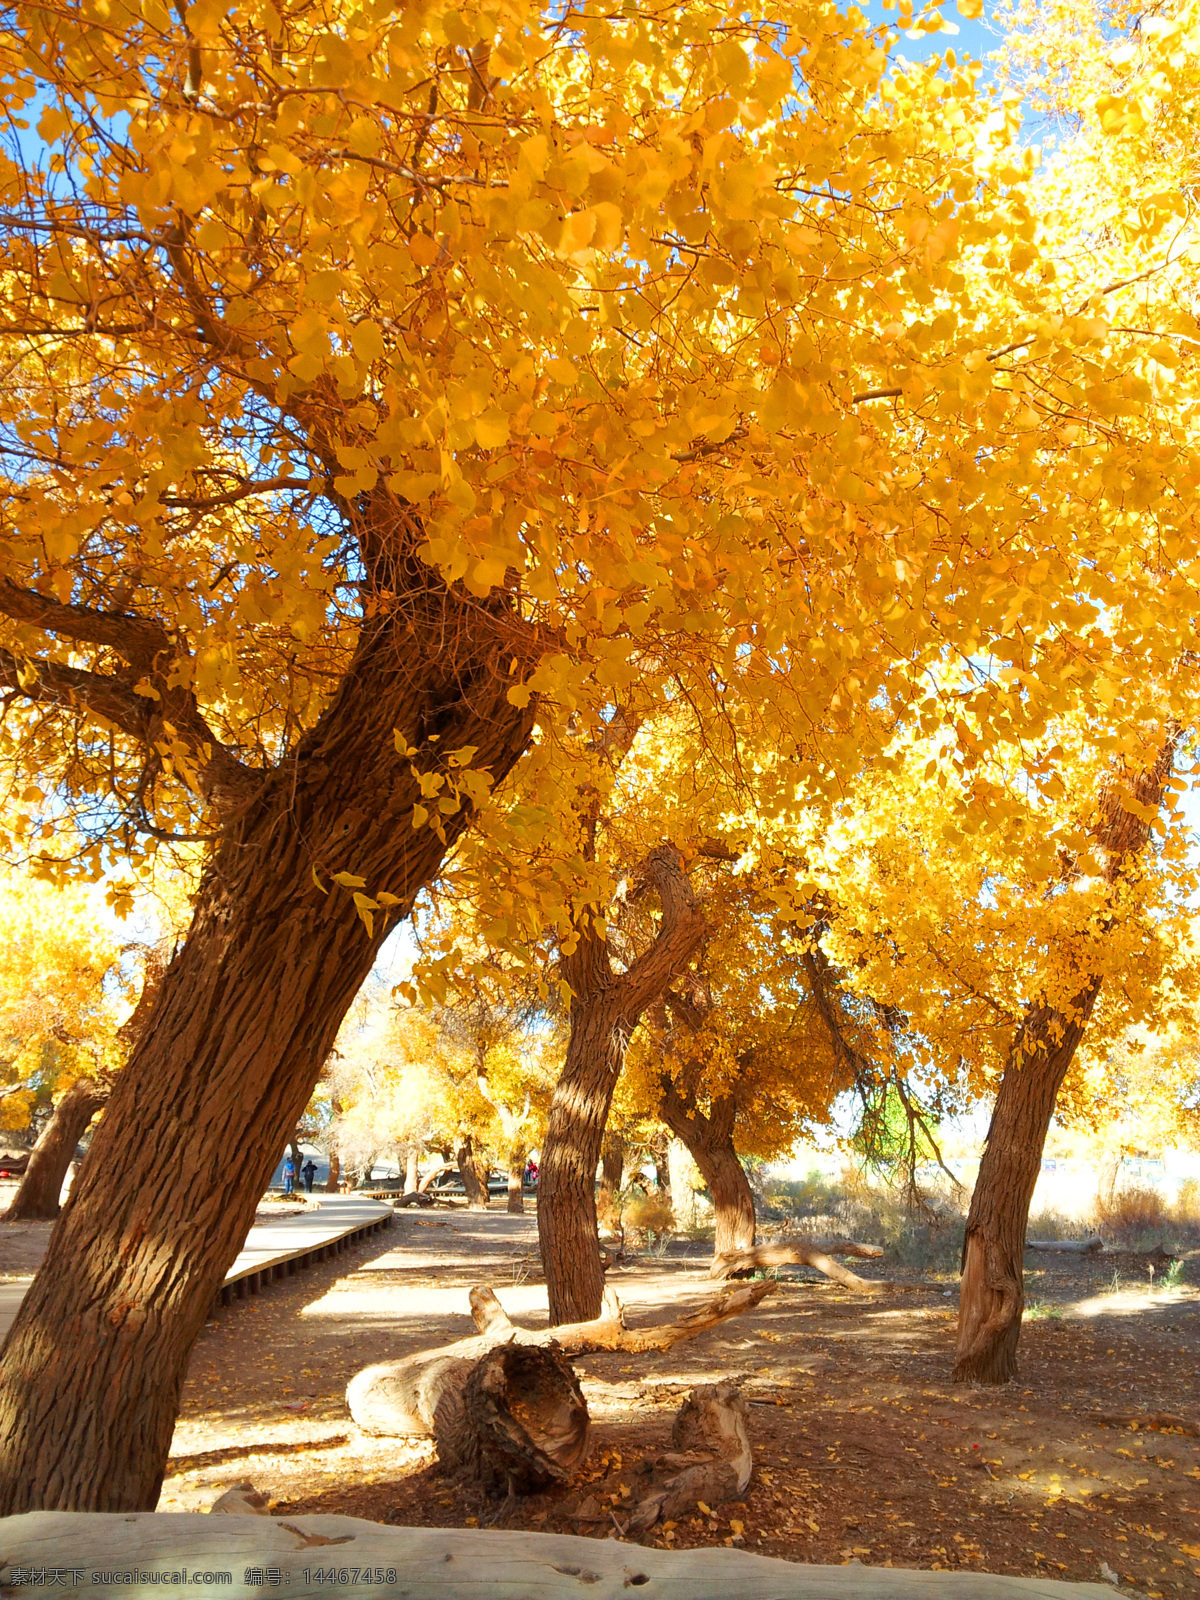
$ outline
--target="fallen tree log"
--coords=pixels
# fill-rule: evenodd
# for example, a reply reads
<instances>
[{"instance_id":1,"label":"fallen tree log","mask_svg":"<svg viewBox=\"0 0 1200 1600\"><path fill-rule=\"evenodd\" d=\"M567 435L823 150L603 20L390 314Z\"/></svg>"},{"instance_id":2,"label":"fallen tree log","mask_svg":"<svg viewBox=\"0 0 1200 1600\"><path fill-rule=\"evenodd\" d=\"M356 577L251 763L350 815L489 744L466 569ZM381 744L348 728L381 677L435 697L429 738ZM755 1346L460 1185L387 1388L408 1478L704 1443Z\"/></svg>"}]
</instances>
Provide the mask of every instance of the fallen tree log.
<instances>
[{"instance_id":1,"label":"fallen tree log","mask_svg":"<svg viewBox=\"0 0 1200 1600\"><path fill-rule=\"evenodd\" d=\"M519 1531L391 1527L345 1516L313 1515L279 1518L181 1513L79 1513L38 1511L0 1520L0 1585L12 1585L15 1573L53 1569L61 1579L53 1594L66 1600L112 1594L160 1598L172 1590L171 1575L226 1571L234 1576L227 1594L258 1593L243 1586L245 1568L278 1568L288 1600L328 1600L331 1568L370 1574L369 1582L346 1589L379 1600L481 1600L628 1600L641 1589L658 1600L861 1600L868 1592L872 1600L1113 1600L1113 1590L1104 1584L1074 1584L1033 1576L1011 1577L952 1570L934 1572L874 1566L807 1566L719 1547L673 1553L618 1541ZM189 1579L175 1576L180 1591Z\"/></svg>"},{"instance_id":2,"label":"fallen tree log","mask_svg":"<svg viewBox=\"0 0 1200 1600\"><path fill-rule=\"evenodd\" d=\"M708 1275L717 1280L785 1265L804 1265L815 1269L842 1286L870 1293L890 1292L898 1288L910 1288L910 1285L898 1285L886 1280L869 1280L838 1264L822 1249L804 1242L794 1241L786 1243L759 1245L745 1250L725 1252L714 1258ZM859 1247L853 1252L845 1248L849 1241L840 1241L838 1253L871 1255L874 1247Z\"/></svg>"},{"instance_id":3,"label":"fallen tree log","mask_svg":"<svg viewBox=\"0 0 1200 1600\"><path fill-rule=\"evenodd\" d=\"M491 1289L475 1288L469 1296L478 1334L433 1351L420 1351L396 1361L372 1365L352 1377L345 1395L353 1419L366 1432L378 1435L454 1435L468 1375L479 1358L498 1343L557 1347L565 1356L607 1349L637 1352L669 1349L672 1345L756 1306L774 1286L768 1282L740 1286L718 1295L670 1323L643 1328L627 1328L619 1299L611 1288L605 1288L602 1316L592 1321L539 1330L524 1329L513 1325Z\"/></svg>"},{"instance_id":4,"label":"fallen tree log","mask_svg":"<svg viewBox=\"0 0 1200 1600\"><path fill-rule=\"evenodd\" d=\"M690 1514L701 1500L708 1505L741 1498L749 1484L752 1468L747 1406L734 1380L698 1385L682 1406L673 1426L672 1440L675 1450L659 1458L657 1466L671 1470L672 1475L658 1482L638 1501L625 1530L642 1534L656 1522Z\"/></svg>"},{"instance_id":5,"label":"fallen tree log","mask_svg":"<svg viewBox=\"0 0 1200 1600\"><path fill-rule=\"evenodd\" d=\"M841 1255L864 1259L879 1259L886 1253L882 1246L860 1243L840 1236L829 1240L814 1239L807 1242L815 1249L829 1255Z\"/></svg>"},{"instance_id":6,"label":"fallen tree log","mask_svg":"<svg viewBox=\"0 0 1200 1600\"><path fill-rule=\"evenodd\" d=\"M1093 1254L1104 1250L1104 1242L1100 1236L1094 1235L1086 1239L1069 1241L1047 1240L1026 1240L1026 1250L1080 1254Z\"/></svg>"}]
</instances>

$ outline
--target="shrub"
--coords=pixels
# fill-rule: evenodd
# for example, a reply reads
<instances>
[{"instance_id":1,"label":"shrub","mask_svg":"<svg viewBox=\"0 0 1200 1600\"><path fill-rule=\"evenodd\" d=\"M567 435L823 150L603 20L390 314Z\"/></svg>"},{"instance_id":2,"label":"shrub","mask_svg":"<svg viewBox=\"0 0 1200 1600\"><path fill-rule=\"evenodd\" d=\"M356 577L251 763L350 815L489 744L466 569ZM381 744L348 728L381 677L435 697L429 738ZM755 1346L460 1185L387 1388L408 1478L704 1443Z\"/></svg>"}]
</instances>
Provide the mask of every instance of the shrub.
<instances>
[{"instance_id":1,"label":"shrub","mask_svg":"<svg viewBox=\"0 0 1200 1600\"><path fill-rule=\"evenodd\" d=\"M1132 1238L1162 1228L1168 1221L1167 1207L1162 1195L1152 1187L1130 1186L1116 1190L1110 1198L1098 1195L1095 1213L1098 1229L1120 1238Z\"/></svg>"},{"instance_id":2,"label":"shrub","mask_svg":"<svg viewBox=\"0 0 1200 1600\"><path fill-rule=\"evenodd\" d=\"M1170 1209L1171 1220L1180 1225L1191 1228L1200 1226L1200 1182L1193 1178L1188 1178L1181 1183L1175 1200Z\"/></svg>"},{"instance_id":3,"label":"shrub","mask_svg":"<svg viewBox=\"0 0 1200 1600\"><path fill-rule=\"evenodd\" d=\"M636 1230L649 1245L656 1245L665 1241L675 1230L675 1220L669 1196L659 1190L648 1194L633 1191L622 1208L622 1220L625 1226Z\"/></svg>"}]
</instances>

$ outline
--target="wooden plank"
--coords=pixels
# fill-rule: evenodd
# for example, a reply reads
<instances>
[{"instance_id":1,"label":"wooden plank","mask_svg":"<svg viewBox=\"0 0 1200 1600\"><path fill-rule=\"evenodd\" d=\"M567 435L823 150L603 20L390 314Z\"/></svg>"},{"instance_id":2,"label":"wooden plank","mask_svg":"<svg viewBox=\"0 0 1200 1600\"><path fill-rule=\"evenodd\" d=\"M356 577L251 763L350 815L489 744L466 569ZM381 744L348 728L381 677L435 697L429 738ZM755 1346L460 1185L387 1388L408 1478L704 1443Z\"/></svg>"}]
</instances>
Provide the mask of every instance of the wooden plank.
<instances>
[{"instance_id":1,"label":"wooden plank","mask_svg":"<svg viewBox=\"0 0 1200 1600\"><path fill-rule=\"evenodd\" d=\"M223 1284L228 1285L252 1274L296 1259L300 1256L336 1246L353 1234L365 1231L394 1215L391 1207L375 1199L361 1199L356 1196L325 1196L314 1212L251 1229L241 1251L226 1275Z\"/></svg>"},{"instance_id":2,"label":"wooden plank","mask_svg":"<svg viewBox=\"0 0 1200 1600\"><path fill-rule=\"evenodd\" d=\"M655 1600L1113 1600L1108 1586L978 1573L861 1566L806 1566L721 1547L671 1553L613 1539L503 1531L390 1527L340 1515L282 1517L159 1513L104 1514L36 1512L0 1520L0 1589L18 1594L15 1569L58 1574L53 1592L63 1600L102 1595L150 1597L197 1592L239 1600L273 1592L298 1600L454 1600L628 1600L633 1593ZM225 1584L195 1574L229 1573Z\"/></svg>"},{"instance_id":3,"label":"wooden plank","mask_svg":"<svg viewBox=\"0 0 1200 1600\"><path fill-rule=\"evenodd\" d=\"M250 1229L241 1251L224 1278L220 1295L224 1303L256 1291L257 1283L269 1282L294 1269L303 1257L312 1257L305 1264L326 1258L355 1236L389 1224L394 1214L392 1207L379 1201L351 1196L324 1196L312 1212ZM21 1302L33 1279L31 1275L0 1284L0 1342L7 1334Z\"/></svg>"}]
</instances>

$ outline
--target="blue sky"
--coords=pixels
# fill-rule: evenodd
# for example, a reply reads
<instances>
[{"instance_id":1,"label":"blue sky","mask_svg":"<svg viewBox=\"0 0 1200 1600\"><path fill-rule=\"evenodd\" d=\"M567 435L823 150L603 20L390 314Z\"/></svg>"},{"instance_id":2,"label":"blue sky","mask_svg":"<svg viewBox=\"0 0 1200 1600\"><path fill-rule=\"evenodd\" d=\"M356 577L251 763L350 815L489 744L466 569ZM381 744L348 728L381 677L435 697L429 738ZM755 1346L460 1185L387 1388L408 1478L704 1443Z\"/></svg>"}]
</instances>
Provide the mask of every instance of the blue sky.
<instances>
[{"instance_id":1,"label":"blue sky","mask_svg":"<svg viewBox=\"0 0 1200 1600\"><path fill-rule=\"evenodd\" d=\"M894 52L919 61L943 53L951 47L959 58L967 56L985 62L985 78L987 54L998 46L999 38L987 20L991 10L986 4L981 18L969 21L960 15L952 0L942 5L942 14L947 27L937 34L922 34L915 37L903 37ZM859 0L863 10L873 23L896 26L896 8L886 12L880 0L870 0L865 5ZM951 33L948 27L953 27L958 31Z\"/></svg>"}]
</instances>

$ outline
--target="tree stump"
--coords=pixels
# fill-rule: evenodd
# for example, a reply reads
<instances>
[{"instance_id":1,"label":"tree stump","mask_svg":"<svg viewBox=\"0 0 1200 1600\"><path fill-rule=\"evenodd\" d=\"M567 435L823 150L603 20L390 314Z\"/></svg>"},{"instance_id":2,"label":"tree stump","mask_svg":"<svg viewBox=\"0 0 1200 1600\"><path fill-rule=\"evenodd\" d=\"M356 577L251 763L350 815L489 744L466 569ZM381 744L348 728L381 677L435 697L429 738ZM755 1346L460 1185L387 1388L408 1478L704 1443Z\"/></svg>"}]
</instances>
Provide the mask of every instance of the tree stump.
<instances>
[{"instance_id":1,"label":"tree stump","mask_svg":"<svg viewBox=\"0 0 1200 1600\"><path fill-rule=\"evenodd\" d=\"M642 1533L660 1519L667 1520L689 1514L701 1500L708 1505L741 1498L749 1484L752 1468L747 1406L734 1379L697 1386L683 1404L672 1428L673 1451L659 1458L658 1466L672 1474L662 1479L639 1502L630 1519L629 1530Z\"/></svg>"},{"instance_id":2,"label":"tree stump","mask_svg":"<svg viewBox=\"0 0 1200 1600\"><path fill-rule=\"evenodd\" d=\"M555 1347L511 1343L491 1348L470 1370L463 1392L463 1436L448 1447L461 1455L462 1465L487 1488L507 1487L510 1492L532 1492L569 1479L586 1457L591 1419L576 1375L568 1360ZM439 1438L439 1454L445 1458L444 1442Z\"/></svg>"}]
</instances>

